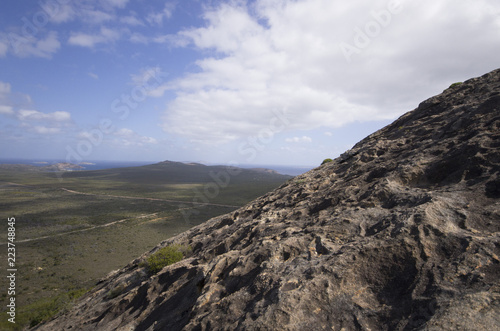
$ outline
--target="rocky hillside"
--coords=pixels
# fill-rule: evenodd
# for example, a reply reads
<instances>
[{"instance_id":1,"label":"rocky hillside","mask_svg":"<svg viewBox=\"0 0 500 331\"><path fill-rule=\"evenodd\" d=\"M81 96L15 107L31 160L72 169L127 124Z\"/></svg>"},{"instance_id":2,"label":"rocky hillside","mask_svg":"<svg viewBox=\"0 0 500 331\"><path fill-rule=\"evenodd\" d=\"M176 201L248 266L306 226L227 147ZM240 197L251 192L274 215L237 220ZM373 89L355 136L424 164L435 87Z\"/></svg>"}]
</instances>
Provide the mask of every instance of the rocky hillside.
<instances>
[{"instance_id":1,"label":"rocky hillside","mask_svg":"<svg viewBox=\"0 0 500 331\"><path fill-rule=\"evenodd\" d=\"M500 322L500 69L482 77L469 80L425 101L390 125L366 138L337 159L289 181L281 187L234 212L215 218L156 247L175 244L192 246L192 255L150 277L140 264L152 251L105 278L71 310L37 329L42 330L370 330L496 330Z\"/></svg>"}]
</instances>

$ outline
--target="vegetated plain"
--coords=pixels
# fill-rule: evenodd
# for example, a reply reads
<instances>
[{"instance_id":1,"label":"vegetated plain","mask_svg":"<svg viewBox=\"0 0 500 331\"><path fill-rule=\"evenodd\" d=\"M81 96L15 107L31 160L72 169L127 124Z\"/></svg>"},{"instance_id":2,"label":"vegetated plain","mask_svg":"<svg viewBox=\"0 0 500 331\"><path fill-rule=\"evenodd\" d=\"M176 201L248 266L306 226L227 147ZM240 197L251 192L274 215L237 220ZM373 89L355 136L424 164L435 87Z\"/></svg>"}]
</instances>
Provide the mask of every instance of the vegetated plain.
<instances>
[{"instance_id":1,"label":"vegetated plain","mask_svg":"<svg viewBox=\"0 0 500 331\"><path fill-rule=\"evenodd\" d=\"M1 227L4 236L0 240L0 258L7 263L7 218L16 217L16 298L18 326L36 322L49 316L73 297L91 287L101 278L111 271L121 267L155 246L161 241L184 231L213 217L233 210L279 186L291 177L271 172L172 162L164 162L147 166L90 171L56 172L35 171L22 167L0 167L0 216L3 221ZM6 289L0 293L0 297L4 303L8 298ZM1 287L7 289L7 278L2 276ZM3 312L0 327L4 325L7 315Z\"/></svg>"}]
</instances>

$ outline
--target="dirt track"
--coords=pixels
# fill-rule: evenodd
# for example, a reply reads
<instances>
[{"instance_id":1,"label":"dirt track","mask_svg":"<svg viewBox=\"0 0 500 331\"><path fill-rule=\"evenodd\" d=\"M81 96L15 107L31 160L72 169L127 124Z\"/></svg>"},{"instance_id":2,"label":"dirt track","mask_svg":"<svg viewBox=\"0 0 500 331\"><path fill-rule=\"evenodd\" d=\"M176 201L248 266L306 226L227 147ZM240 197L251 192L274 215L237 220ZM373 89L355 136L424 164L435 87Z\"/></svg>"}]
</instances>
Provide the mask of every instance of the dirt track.
<instances>
[{"instance_id":1,"label":"dirt track","mask_svg":"<svg viewBox=\"0 0 500 331\"><path fill-rule=\"evenodd\" d=\"M146 214L135 217L123 219L104 224L100 225L92 226L87 228L81 229L65 232L53 234L50 235L33 238L26 239L22 240L17 240L14 242L19 243L28 242L60 236L71 234L88 231L98 228L102 228L110 226L116 224L124 222L129 220L143 218L157 215L157 213L153 213L151 214ZM7 244L5 243L0 243L0 245Z\"/></svg>"},{"instance_id":2,"label":"dirt track","mask_svg":"<svg viewBox=\"0 0 500 331\"><path fill-rule=\"evenodd\" d=\"M92 196L97 196L117 198L128 199L171 202L182 204L186 204L206 206L215 206L233 208L238 208L242 206L239 206L210 203L194 202L190 202L179 200L166 199L150 198L141 197L125 196L98 194L88 193L76 191L65 188L60 188L69 193ZM26 239L22 240L16 240L16 243L20 243L27 242L44 239L51 238L64 235L88 231L98 228L102 228L121 223L129 220L148 217L156 215L157 213L151 214L146 214L135 217L123 219L104 224L76 230L44 236L33 238ZM23 186L27 186L22 184L12 183L6 183L10 185ZM2 242L0 245L6 245L6 242ZM180 208L183 209L188 209L186 208Z\"/></svg>"},{"instance_id":3,"label":"dirt track","mask_svg":"<svg viewBox=\"0 0 500 331\"><path fill-rule=\"evenodd\" d=\"M199 205L216 206L234 208L239 208L242 206L229 205L223 204L209 203L189 201L177 200L168 199L148 198L143 197L123 196L114 195L100 194L95 194L76 191L64 188L61 189L70 193L85 195L94 196L110 197L114 198L133 199L140 200L161 201L186 204Z\"/></svg>"}]
</instances>

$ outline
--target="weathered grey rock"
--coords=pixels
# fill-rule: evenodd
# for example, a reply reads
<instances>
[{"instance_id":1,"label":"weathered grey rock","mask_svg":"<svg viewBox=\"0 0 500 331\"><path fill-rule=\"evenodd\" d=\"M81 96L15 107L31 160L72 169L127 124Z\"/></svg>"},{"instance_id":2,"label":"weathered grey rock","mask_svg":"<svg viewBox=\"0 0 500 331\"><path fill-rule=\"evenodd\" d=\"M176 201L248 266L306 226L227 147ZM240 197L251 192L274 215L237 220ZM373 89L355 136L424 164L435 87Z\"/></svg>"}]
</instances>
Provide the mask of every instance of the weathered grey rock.
<instances>
[{"instance_id":1,"label":"weathered grey rock","mask_svg":"<svg viewBox=\"0 0 500 331\"><path fill-rule=\"evenodd\" d=\"M192 246L194 254L178 263L167 267L150 278L139 264L150 252L104 279L70 311L41 326L36 330L362 330L496 330L500 322L500 69L481 77L469 80L427 100L392 124L366 138L336 160L295 178L275 190L232 213L215 218L174 238L161 243L158 247L174 243ZM122 286L122 294L110 299L109 292Z\"/></svg>"}]
</instances>

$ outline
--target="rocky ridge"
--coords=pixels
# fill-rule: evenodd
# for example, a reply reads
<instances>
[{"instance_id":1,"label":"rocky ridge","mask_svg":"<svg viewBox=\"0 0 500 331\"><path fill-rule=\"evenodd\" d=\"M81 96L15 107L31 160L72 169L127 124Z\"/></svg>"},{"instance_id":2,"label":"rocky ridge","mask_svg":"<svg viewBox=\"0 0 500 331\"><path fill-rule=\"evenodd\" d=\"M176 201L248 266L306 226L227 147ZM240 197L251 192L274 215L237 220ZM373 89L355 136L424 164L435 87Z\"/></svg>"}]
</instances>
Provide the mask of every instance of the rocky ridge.
<instances>
[{"instance_id":1,"label":"rocky ridge","mask_svg":"<svg viewBox=\"0 0 500 331\"><path fill-rule=\"evenodd\" d=\"M480 77L469 80L425 101L390 125L364 139L340 157L298 177L236 211L213 219L161 244L123 268L108 275L71 310L36 329L41 330L389 330L459 330L495 330L500 323L500 69ZM192 255L179 262L150 277L139 264L152 252L171 243L192 246ZM109 292L119 288L119 294L110 299Z\"/></svg>"}]
</instances>

